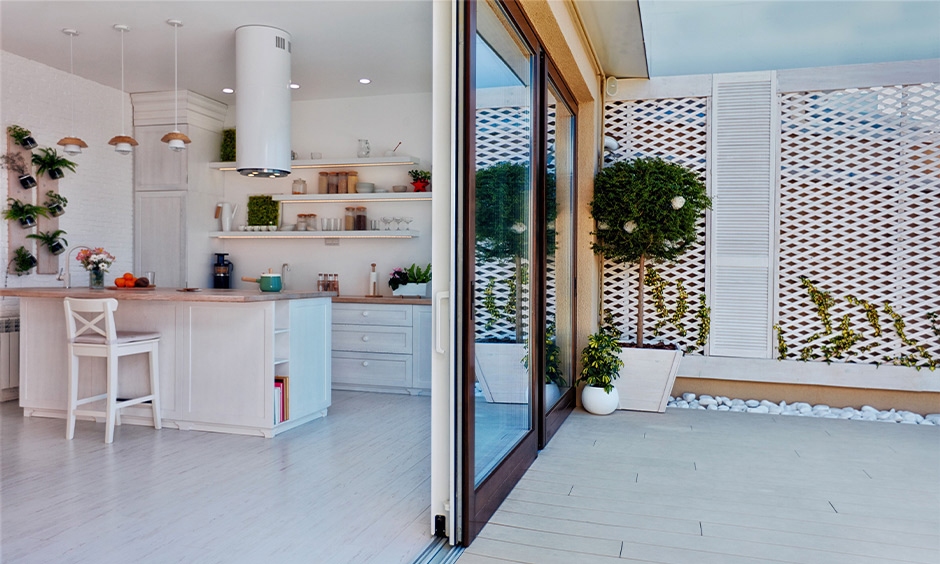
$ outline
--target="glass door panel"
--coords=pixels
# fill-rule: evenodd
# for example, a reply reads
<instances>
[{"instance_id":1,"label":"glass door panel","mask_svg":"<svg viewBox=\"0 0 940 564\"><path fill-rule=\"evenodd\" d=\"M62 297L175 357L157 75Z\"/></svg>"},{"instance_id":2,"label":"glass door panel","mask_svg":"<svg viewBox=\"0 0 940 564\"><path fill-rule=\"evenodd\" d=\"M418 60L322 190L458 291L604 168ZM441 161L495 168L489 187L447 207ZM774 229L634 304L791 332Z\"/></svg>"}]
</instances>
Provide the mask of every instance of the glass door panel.
<instances>
[{"instance_id":1,"label":"glass door panel","mask_svg":"<svg viewBox=\"0 0 940 564\"><path fill-rule=\"evenodd\" d=\"M475 221L474 257L475 291L474 359L476 384L474 396L474 484L479 485L532 429L533 398L528 358L531 331L530 268L532 261L533 206L532 155L533 140L532 109L533 56L502 13L493 9L489 3L478 2L475 73Z\"/></svg>"},{"instance_id":2,"label":"glass door panel","mask_svg":"<svg viewBox=\"0 0 940 564\"><path fill-rule=\"evenodd\" d=\"M557 92L553 84L549 83L546 96L547 123L546 132L546 177L545 186L546 256L544 293L546 328L543 365L544 413L549 412L565 395L572 385L574 319L573 267L574 249L573 216L573 199L574 115Z\"/></svg>"}]
</instances>

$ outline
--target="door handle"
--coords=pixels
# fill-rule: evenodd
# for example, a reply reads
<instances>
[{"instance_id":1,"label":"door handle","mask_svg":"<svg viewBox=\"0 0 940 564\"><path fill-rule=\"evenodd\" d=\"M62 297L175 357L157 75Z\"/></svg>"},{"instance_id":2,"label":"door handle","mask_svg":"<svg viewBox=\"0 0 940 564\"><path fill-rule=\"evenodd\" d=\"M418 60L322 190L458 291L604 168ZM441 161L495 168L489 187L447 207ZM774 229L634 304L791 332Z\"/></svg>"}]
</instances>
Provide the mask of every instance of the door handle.
<instances>
[{"instance_id":1,"label":"door handle","mask_svg":"<svg viewBox=\"0 0 940 564\"><path fill-rule=\"evenodd\" d=\"M446 354L446 350L442 347L440 333L442 322L442 303L445 299L449 301L450 296L449 292L440 292L436 294L435 302L435 325L434 329L435 335L434 339L435 345L435 352L442 354Z\"/></svg>"}]
</instances>

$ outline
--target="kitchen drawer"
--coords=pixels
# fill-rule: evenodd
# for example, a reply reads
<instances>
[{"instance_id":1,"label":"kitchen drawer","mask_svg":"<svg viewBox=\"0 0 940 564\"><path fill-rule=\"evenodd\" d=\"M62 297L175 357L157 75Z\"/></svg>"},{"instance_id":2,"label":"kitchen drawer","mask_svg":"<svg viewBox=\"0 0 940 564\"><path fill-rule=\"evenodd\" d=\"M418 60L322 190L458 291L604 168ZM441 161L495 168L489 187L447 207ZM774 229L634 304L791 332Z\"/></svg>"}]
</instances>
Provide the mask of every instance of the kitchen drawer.
<instances>
[{"instance_id":1,"label":"kitchen drawer","mask_svg":"<svg viewBox=\"0 0 940 564\"><path fill-rule=\"evenodd\" d=\"M412 327L392 327L333 324L332 329L332 350L337 351L357 351L379 353L385 353L412 354Z\"/></svg>"},{"instance_id":2,"label":"kitchen drawer","mask_svg":"<svg viewBox=\"0 0 940 564\"><path fill-rule=\"evenodd\" d=\"M335 385L360 385L407 388L412 386L412 359L410 355L399 355L345 352L337 351L332 354L332 380Z\"/></svg>"},{"instance_id":3,"label":"kitchen drawer","mask_svg":"<svg viewBox=\"0 0 940 564\"><path fill-rule=\"evenodd\" d=\"M403 305L352 303L334 303L332 312L334 324L346 324L412 327L412 305Z\"/></svg>"}]
</instances>

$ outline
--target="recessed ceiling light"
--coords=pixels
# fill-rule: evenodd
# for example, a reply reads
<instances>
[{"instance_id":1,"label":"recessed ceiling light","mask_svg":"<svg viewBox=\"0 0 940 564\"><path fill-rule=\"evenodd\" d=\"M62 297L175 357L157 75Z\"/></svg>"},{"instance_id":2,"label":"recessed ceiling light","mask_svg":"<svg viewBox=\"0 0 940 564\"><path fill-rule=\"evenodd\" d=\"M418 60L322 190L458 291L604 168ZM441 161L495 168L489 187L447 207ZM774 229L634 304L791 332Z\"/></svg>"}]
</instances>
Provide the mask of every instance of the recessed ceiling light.
<instances>
[{"instance_id":1,"label":"recessed ceiling light","mask_svg":"<svg viewBox=\"0 0 940 564\"><path fill-rule=\"evenodd\" d=\"M360 78L359 81L362 84L369 84L371 83L371 79L365 78Z\"/></svg>"},{"instance_id":2,"label":"recessed ceiling light","mask_svg":"<svg viewBox=\"0 0 940 564\"><path fill-rule=\"evenodd\" d=\"M226 94L232 94L234 93L234 89L226 87L222 89L222 92Z\"/></svg>"},{"instance_id":3,"label":"recessed ceiling light","mask_svg":"<svg viewBox=\"0 0 940 564\"><path fill-rule=\"evenodd\" d=\"M292 89L300 89L300 85L296 83L292 83L288 86Z\"/></svg>"}]
</instances>

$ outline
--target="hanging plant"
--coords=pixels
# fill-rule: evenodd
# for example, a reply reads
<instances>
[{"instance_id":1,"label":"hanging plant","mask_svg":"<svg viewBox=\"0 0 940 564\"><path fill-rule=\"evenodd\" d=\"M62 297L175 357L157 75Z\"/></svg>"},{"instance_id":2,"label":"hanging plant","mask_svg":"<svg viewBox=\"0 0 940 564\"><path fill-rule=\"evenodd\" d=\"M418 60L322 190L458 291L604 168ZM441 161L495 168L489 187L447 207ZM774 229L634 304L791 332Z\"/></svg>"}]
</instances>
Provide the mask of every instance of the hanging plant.
<instances>
[{"instance_id":1,"label":"hanging plant","mask_svg":"<svg viewBox=\"0 0 940 564\"><path fill-rule=\"evenodd\" d=\"M28 273L30 269L36 266L38 262L34 256L25 247L21 246L15 250L12 261L16 275L20 276Z\"/></svg>"},{"instance_id":2,"label":"hanging plant","mask_svg":"<svg viewBox=\"0 0 940 564\"><path fill-rule=\"evenodd\" d=\"M40 148L38 154L33 154L32 159L33 164L37 166L36 173L38 177L45 173L52 179L58 179L64 177L64 173L62 169L67 169L72 172L75 172L76 163L67 159L63 156L58 155L57 150L50 148Z\"/></svg>"},{"instance_id":3,"label":"hanging plant","mask_svg":"<svg viewBox=\"0 0 940 564\"><path fill-rule=\"evenodd\" d=\"M13 198L8 198L9 207L4 212L4 218L8 220L18 220L22 228L27 229L35 226L38 216L48 217L48 210L44 207L22 202Z\"/></svg>"},{"instance_id":4,"label":"hanging plant","mask_svg":"<svg viewBox=\"0 0 940 564\"><path fill-rule=\"evenodd\" d=\"M7 127L7 133L13 138L15 142L22 146L24 149L31 150L38 145L31 135L31 131L18 125L14 124Z\"/></svg>"},{"instance_id":5,"label":"hanging plant","mask_svg":"<svg viewBox=\"0 0 940 564\"><path fill-rule=\"evenodd\" d=\"M68 243L62 236L66 234L66 232L62 230L54 230L56 231L39 232L36 234L27 235L27 238L37 239L41 244L45 245L51 254L58 255L65 251Z\"/></svg>"},{"instance_id":6,"label":"hanging plant","mask_svg":"<svg viewBox=\"0 0 940 564\"><path fill-rule=\"evenodd\" d=\"M68 202L67 198L51 190L46 192L46 199L44 205L52 217L57 217L65 213L65 207L67 206Z\"/></svg>"},{"instance_id":7,"label":"hanging plant","mask_svg":"<svg viewBox=\"0 0 940 564\"><path fill-rule=\"evenodd\" d=\"M21 153L8 153L0 157L0 165L14 172L17 176L22 188L27 189L31 189L37 185L35 178L32 176L30 167L26 162Z\"/></svg>"},{"instance_id":8,"label":"hanging plant","mask_svg":"<svg viewBox=\"0 0 940 564\"><path fill-rule=\"evenodd\" d=\"M636 264L638 268L637 346L642 348L644 333L644 299L647 261L673 261L683 254L697 239L697 223L703 211L711 207L705 184L697 173L677 163L658 157L645 157L616 163L600 171L595 178L593 199L590 204L591 215L598 227L591 233L596 237L592 247L594 253L614 262Z\"/></svg>"}]
</instances>

